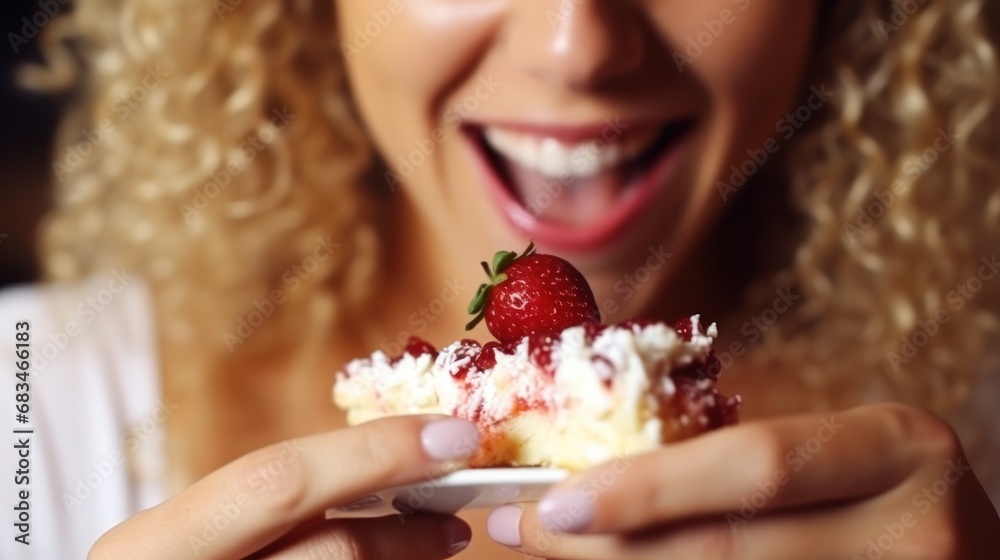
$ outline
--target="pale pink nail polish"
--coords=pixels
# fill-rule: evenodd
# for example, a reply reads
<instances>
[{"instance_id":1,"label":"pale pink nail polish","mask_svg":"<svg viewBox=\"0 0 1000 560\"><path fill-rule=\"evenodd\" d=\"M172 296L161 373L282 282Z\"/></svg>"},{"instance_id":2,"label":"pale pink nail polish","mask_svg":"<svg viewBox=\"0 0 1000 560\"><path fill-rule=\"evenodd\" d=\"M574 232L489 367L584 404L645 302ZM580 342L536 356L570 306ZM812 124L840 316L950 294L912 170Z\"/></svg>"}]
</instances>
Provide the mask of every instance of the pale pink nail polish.
<instances>
[{"instance_id":1,"label":"pale pink nail polish","mask_svg":"<svg viewBox=\"0 0 1000 560\"><path fill-rule=\"evenodd\" d=\"M521 506L511 505L507 505L494 510L490 515L487 521L487 529L491 538L498 543L506 546L517 547L521 545L520 531L519 529L520 519L523 512Z\"/></svg>"},{"instance_id":2,"label":"pale pink nail polish","mask_svg":"<svg viewBox=\"0 0 1000 560\"><path fill-rule=\"evenodd\" d=\"M439 461L461 461L469 458L478 450L480 439L477 427L469 421L457 418L447 418L429 422L422 428L421 441L425 453L432 459Z\"/></svg>"}]
</instances>

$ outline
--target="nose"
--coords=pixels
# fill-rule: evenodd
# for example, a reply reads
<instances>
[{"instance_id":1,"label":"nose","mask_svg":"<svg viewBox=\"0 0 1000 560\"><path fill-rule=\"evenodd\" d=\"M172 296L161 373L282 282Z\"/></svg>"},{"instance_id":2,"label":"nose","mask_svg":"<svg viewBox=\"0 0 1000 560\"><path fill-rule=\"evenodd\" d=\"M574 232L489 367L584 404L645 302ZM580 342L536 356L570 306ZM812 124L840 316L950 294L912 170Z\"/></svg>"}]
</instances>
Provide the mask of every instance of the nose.
<instances>
[{"instance_id":1,"label":"nose","mask_svg":"<svg viewBox=\"0 0 1000 560\"><path fill-rule=\"evenodd\" d=\"M585 89L597 87L612 78L629 73L641 65L644 54L642 35L634 3L626 0L513 0L513 7L505 27L505 45L513 64L537 78L568 89Z\"/></svg>"}]
</instances>

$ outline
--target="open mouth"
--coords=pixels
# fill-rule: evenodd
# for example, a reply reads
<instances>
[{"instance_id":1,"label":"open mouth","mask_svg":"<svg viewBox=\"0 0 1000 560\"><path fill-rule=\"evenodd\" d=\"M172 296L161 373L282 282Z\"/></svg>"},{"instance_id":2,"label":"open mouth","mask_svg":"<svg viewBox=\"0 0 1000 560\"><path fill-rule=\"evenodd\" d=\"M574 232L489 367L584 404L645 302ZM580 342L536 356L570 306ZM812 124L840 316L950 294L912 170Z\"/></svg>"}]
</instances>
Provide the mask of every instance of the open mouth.
<instances>
[{"instance_id":1,"label":"open mouth","mask_svg":"<svg viewBox=\"0 0 1000 560\"><path fill-rule=\"evenodd\" d=\"M610 243L624 233L640 214L651 207L649 203L671 175L694 121L686 119L652 125L629 124L610 120L597 126L577 127L552 127L525 125L465 124L463 131L489 192L514 227L543 245L566 250L591 250Z\"/></svg>"}]
</instances>

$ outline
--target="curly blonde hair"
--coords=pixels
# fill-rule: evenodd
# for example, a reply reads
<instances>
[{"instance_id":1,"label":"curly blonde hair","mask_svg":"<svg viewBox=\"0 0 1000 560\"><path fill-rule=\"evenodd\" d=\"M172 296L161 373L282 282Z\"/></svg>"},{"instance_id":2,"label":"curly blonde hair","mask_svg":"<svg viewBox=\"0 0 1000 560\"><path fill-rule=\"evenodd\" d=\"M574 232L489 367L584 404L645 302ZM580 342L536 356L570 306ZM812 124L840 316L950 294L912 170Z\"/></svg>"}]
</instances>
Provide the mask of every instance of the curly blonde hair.
<instances>
[{"instance_id":1,"label":"curly blonde hair","mask_svg":"<svg viewBox=\"0 0 1000 560\"><path fill-rule=\"evenodd\" d=\"M44 226L42 246L48 277L64 280L123 265L140 271L156 288L160 327L164 343L181 346L197 341L203 353L163 381L190 401L190 425L209 426L238 378L238 361L279 348L303 348L331 331L346 308L360 304L378 261L377 196L364 179L372 164L372 149L348 95L331 2L280 0L229 4L187 0L80 0L71 14L52 25L47 36L48 66L24 74L35 85L79 84L60 138L68 145L81 139L81 133L111 122L114 130L74 167L57 169L56 205ZM811 84L835 84L832 100L795 139L797 154L788 171L791 199L805 218L800 239L779 274L769 275L762 284L796 285L804 297L754 352L836 406L883 394L940 407L961 398L982 372L970 367L969 356L980 356L997 337L1000 282L986 282L961 311L949 307L948 293L975 275L982 257L992 257L1000 216L998 118L997 29L986 29L986 11L998 8L982 0L852 0L825 5ZM343 243L298 288L254 344L231 348L219 335L282 283L281 273L310 257L319 239L329 235ZM902 345L943 308L956 318L936 331L934 344L903 356ZM176 462L192 464L195 475L214 466L215 459L193 460L174 436L170 454ZM949 134L946 149L934 147L941 130ZM80 74L74 52L89 60ZM287 123L273 121L287 107Z\"/></svg>"},{"instance_id":2,"label":"curly blonde hair","mask_svg":"<svg viewBox=\"0 0 1000 560\"><path fill-rule=\"evenodd\" d=\"M832 407L885 397L906 400L940 410L962 400L981 375L996 367L1000 282L992 282L995 264L1000 228L1000 168L994 160L1000 152L1000 69L996 60L1000 29L984 27L986 23L1000 24L998 4L975 0L837 1L824 34L832 39L819 54L815 83L835 82L836 92L816 126L801 138L790 167L792 199L805 218L804 234L778 283L797 285L805 300L769 338L767 357L779 361Z\"/></svg>"}]
</instances>

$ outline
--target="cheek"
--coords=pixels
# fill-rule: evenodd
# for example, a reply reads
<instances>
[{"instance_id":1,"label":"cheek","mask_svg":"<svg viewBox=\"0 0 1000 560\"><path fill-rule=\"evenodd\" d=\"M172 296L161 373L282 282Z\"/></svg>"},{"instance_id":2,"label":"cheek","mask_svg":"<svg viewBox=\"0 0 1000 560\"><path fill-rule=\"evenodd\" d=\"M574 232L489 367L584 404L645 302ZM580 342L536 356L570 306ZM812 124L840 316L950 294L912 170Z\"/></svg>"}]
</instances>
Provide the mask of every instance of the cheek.
<instances>
[{"instance_id":1,"label":"cheek","mask_svg":"<svg viewBox=\"0 0 1000 560\"><path fill-rule=\"evenodd\" d=\"M497 2L461 2L449 0L356 0L338 3L339 31L351 89L362 116L380 151L389 162L394 161L412 149L416 141L429 135L439 117L450 87L461 78L467 66L478 53L477 45L486 44L499 6Z\"/></svg>"},{"instance_id":2,"label":"cheek","mask_svg":"<svg viewBox=\"0 0 1000 560\"><path fill-rule=\"evenodd\" d=\"M716 111L716 117L723 116L734 134L739 134L747 142L759 142L762 135L773 134L775 121L783 115L799 90L813 32L816 6L814 1L788 2L751 2L747 0L718 1L693 4L687 9L673 11L674 18L662 17L658 23L670 39L674 62L682 72L699 82Z\"/></svg>"}]
</instances>

